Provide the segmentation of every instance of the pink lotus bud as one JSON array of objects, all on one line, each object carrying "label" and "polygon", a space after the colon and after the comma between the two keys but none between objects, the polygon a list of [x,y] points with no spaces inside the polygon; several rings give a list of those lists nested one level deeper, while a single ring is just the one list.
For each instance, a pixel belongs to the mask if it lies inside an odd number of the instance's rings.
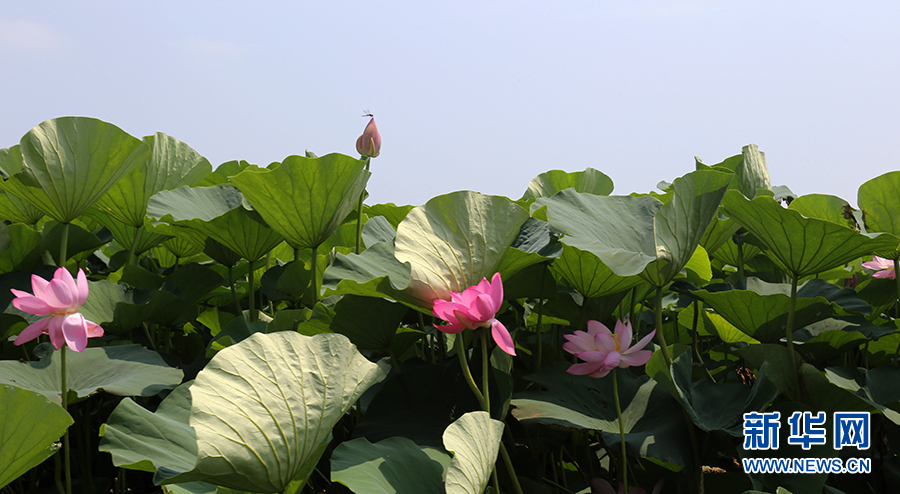
[{"label": "pink lotus bud", "polygon": [[371,118],[363,133],[358,139],[356,143],[356,149],[362,157],[376,157],[380,154],[381,138],[373,118]]}]

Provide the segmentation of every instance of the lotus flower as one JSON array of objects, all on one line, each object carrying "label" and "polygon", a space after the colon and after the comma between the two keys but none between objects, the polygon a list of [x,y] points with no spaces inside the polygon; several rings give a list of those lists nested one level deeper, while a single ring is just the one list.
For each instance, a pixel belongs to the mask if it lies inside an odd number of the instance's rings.
[{"label": "lotus flower", "polygon": [[462,292],[451,292],[451,300],[436,299],[431,312],[436,316],[450,323],[445,326],[438,326],[437,329],[450,334],[457,334],[466,329],[491,328],[493,339],[502,350],[510,355],[515,355],[515,348],[511,337],[508,331],[502,323],[494,317],[496,313],[501,307],[503,298],[503,290],[500,272],[496,273],[489,284],[485,277],[478,285],[469,287]]},{"label": "lotus flower", "polygon": [[49,334],[53,346],[58,350],[65,344],[74,351],[81,352],[86,348],[87,338],[103,336],[104,330],[97,324],[87,320],[78,311],[87,299],[89,289],[86,277],[83,271],[79,268],[76,282],[66,268],[58,268],[52,280],[48,281],[32,274],[33,294],[14,289],[10,290],[16,297],[12,304],[21,311],[37,315],[48,316],[30,325],[15,339],[14,344],[19,345],[36,338],[42,334]]},{"label": "lotus flower", "polygon": [[587,363],[573,364],[567,371],[572,374],[594,377],[604,377],[613,369],[617,367],[624,368],[646,364],[652,355],[651,351],[643,349],[656,333],[655,329],[636,344],[631,346],[633,333],[630,322],[617,321],[614,334],[602,323],[593,320],[588,322],[588,332],[576,331],[570,335],[564,335],[568,341],[563,345],[563,349]]},{"label": "lotus flower", "polygon": [[894,268],[894,260],[882,258],[878,256],[874,256],[872,261],[862,263],[863,267],[876,271],[873,275],[874,278],[885,278],[896,279],[896,274]]},{"label": "lotus flower", "polygon": [[371,118],[363,133],[358,139],[356,143],[356,149],[362,157],[376,157],[380,154],[381,138],[373,118]]}]

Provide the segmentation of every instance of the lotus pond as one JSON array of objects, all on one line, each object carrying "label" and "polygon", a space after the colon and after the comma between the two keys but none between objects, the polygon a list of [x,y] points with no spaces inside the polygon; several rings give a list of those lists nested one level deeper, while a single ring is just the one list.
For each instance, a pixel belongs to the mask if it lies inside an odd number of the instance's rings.
[{"label": "lotus pond", "polygon": [[[188,145],[161,132],[139,139],[111,124],[90,118],[62,117],[41,123],[0,153],[0,451],[0,493],[41,493],[452,493],[900,493],[900,343],[897,265],[900,258],[900,171],[888,172],[861,185],[855,210],[842,198],[815,194],[796,197],[787,187],[771,185],[764,154],[752,144],[719,164],[696,162],[649,194],[613,195],[613,180],[599,170],[547,171],[525,185],[520,199],[462,191],[435,197],[422,206],[367,203],[366,183],[377,170],[381,139],[372,120],[356,143],[361,159],[338,154],[290,156],[264,167],[237,160],[214,166]],[[787,458],[789,468],[753,472],[748,462]]]}]

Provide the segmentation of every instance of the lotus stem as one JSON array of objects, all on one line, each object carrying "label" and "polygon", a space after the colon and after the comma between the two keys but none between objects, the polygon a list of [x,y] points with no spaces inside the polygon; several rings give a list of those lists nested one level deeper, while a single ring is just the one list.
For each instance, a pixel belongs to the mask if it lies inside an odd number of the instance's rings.
[{"label": "lotus stem", "polygon": [[311,308],[315,308],[318,301],[317,276],[317,255],[318,245],[311,248],[312,253],[311,258],[311,275],[310,273],[311,284],[310,288],[311,292]]},{"label": "lotus stem", "polygon": [[791,293],[788,317],[785,330],[789,357],[796,386],[800,386],[799,372],[796,358],[794,350],[793,339],[794,322],[796,309],[797,289],[799,278],[798,274],[794,273],[792,277],[791,286]]},{"label": "lotus stem", "polygon": [[455,335],[455,349],[459,359],[462,372],[468,385],[477,399],[482,409],[487,410],[484,396],[478,388],[470,371],[466,357],[466,349],[463,340],[463,335],[461,333]]},{"label": "lotus stem", "polygon": [[655,319],[657,332],[656,334],[658,343],[661,347],[663,357],[666,364],[667,372],[671,372],[668,369],[672,366],[672,359],[668,349],[663,328],[662,319],[662,302],[663,286],[657,286],[655,301]]},{"label": "lotus stem", "polygon": [[[358,212],[357,223],[355,254],[360,254],[361,248],[362,211],[364,198],[366,193],[364,189],[361,193],[359,198],[357,208]],[[365,161],[365,170],[368,171],[369,170],[370,160],[368,157],[362,157]]]},{"label": "lotus stem", "polygon": [[142,231],[143,225],[139,225],[135,230],[134,236],[132,240],[132,243],[129,249],[127,261],[127,265],[133,265],[135,262],[135,255],[136,247],[138,243],[140,235]]},{"label": "lotus stem", "polygon": [[[65,490],[66,494],[72,494],[72,488],[70,450],[70,443],[69,428],[67,428],[63,438],[65,482]],[[62,408],[68,412],[68,399],[67,372],[66,355],[67,345],[64,344],[61,349],[61,391],[62,389],[61,402]],[[67,232],[67,227],[65,231]]]},{"label": "lotus stem", "polygon": [[537,309],[538,313],[537,324],[536,347],[535,354],[536,358],[535,363],[535,370],[537,371],[541,369],[542,352],[542,310],[544,303],[543,296],[544,280],[547,269],[547,265],[543,263],[539,293],[538,307]]},{"label": "lotus stem", "polygon": [[489,389],[489,370],[490,366],[489,362],[488,341],[487,329],[485,328],[480,331],[482,338],[481,346],[482,350],[482,384],[484,396],[484,410],[491,415]]},{"label": "lotus stem", "polygon": [[233,270],[233,266],[228,266],[229,281],[230,289],[232,296],[232,300],[236,308],[239,315],[243,312],[235,289],[235,282]]},{"label": "lotus stem", "polygon": [[894,258],[893,262],[897,292],[898,301],[895,307],[895,317],[900,319],[900,260]]},{"label": "lotus stem", "polygon": [[70,223],[63,223],[62,229],[59,262],[58,267],[65,267],[68,258],[67,253],[67,248],[69,233],[69,227]]},{"label": "lotus stem", "polygon": [[621,449],[621,470],[620,481],[624,487],[624,492],[628,492],[627,458],[627,451],[626,446],[624,424],[622,414],[618,389],[618,368],[613,368],[613,389],[620,435]]},{"label": "lotus stem", "polygon": [[258,315],[255,308],[254,285],[254,261],[248,261],[248,298],[249,322],[256,322],[258,319]]}]

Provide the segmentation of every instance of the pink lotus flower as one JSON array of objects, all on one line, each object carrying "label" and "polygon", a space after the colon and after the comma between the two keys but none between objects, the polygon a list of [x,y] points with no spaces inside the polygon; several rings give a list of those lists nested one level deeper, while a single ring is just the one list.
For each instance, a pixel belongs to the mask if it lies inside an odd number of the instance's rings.
[{"label": "pink lotus flower", "polygon": [[646,364],[652,355],[651,351],[643,349],[656,333],[655,329],[636,344],[631,346],[633,334],[630,322],[617,321],[614,334],[602,323],[593,320],[588,322],[588,332],[576,331],[570,335],[564,335],[568,341],[563,345],[563,349],[587,363],[573,364],[567,371],[572,374],[594,377],[604,377],[613,369],[617,367],[623,368]]},{"label": "pink lotus flower", "polygon": [[502,350],[510,355],[515,355],[514,343],[508,331],[503,324],[494,317],[496,313],[501,307],[503,299],[503,290],[500,272],[496,273],[489,284],[485,277],[478,285],[469,287],[462,292],[451,292],[451,301],[441,299],[435,300],[432,310],[433,315],[451,323],[445,326],[438,326],[437,329],[450,334],[457,334],[466,329],[491,328],[493,339]]},{"label": "pink lotus flower", "polygon": [[373,118],[371,118],[365,129],[363,134],[359,137],[356,143],[356,149],[362,157],[376,157],[380,154],[381,138]]},{"label": "pink lotus flower", "polygon": [[58,268],[52,280],[48,281],[32,274],[33,294],[14,289],[10,290],[17,298],[13,300],[13,305],[21,311],[37,315],[48,316],[30,325],[15,339],[14,344],[19,345],[36,338],[42,334],[49,334],[53,346],[58,350],[65,344],[74,351],[81,352],[86,348],[88,338],[101,336],[105,333],[99,325],[84,318],[78,311],[87,299],[89,289],[86,277],[83,271],[79,269],[77,283],[66,268]]},{"label": "pink lotus flower", "polygon": [[862,267],[877,271],[873,275],[874,278],[885,278],[896,279],[896,274],[894,268],[894,260],[882,258],[878,256],[874,256],[872,261],[862,263]]},{"label": "pink lotus flower", "polygon": [[[598,478],[591,479],[591,494],[625,494],[625,486],[620,482],[618,491],[614,490],[611,484],[604,479]],[[661,490],[664,484],[664,478],[658,481],[651,493],[652,494],[658,494]],[[645,494],[647,490],[640,488],[636,488],[629,491],[628,494]]]}]

